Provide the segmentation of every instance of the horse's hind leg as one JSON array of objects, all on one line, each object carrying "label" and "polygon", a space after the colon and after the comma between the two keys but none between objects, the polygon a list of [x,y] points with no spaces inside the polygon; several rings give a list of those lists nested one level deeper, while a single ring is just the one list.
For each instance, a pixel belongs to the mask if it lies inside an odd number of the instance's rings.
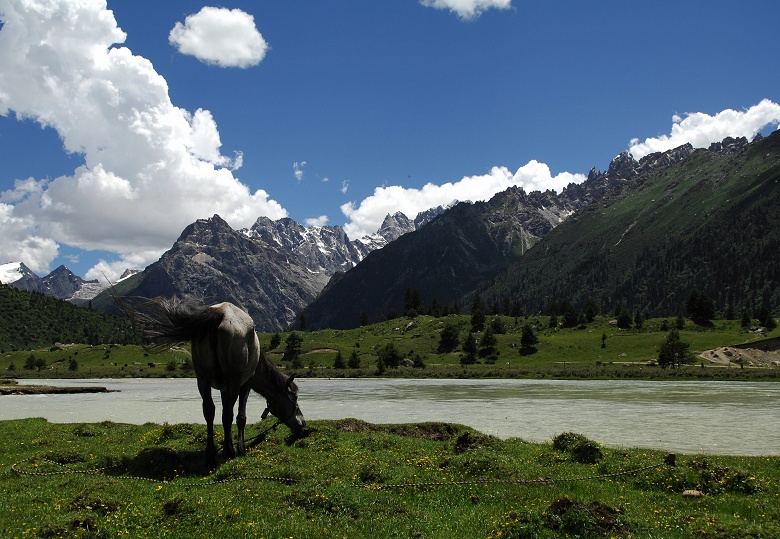
[{"label": "horse's hind leg", "polygon": [[216,465],[216,449],[214,443],[214,426],[215,406],[212,398],[210,382],[198,380],[198,387],[202,400],[203,415],[207,425],[207,437],[206,456],[209,467]]},{"label": "horse's hind leg", "polygon": [[227,459],[235,457],[235,453],[232,440],[232,432],[233,410],[239,393],[239,389],[231,389],[229,388],[221,391],[222,403],[222,420],[224,432],[223,449],[223,453]]},{"label": "horse's hind leg", "polygon": [[237,442],[237,451],[239,455],[245,455],[245,426],[247,421],[246,408],[248,398],[250,391],[250,384],[248,383],[241,387],[239,398],[238,412],[236,420],[238,434],[237,432],[238,441]]}]

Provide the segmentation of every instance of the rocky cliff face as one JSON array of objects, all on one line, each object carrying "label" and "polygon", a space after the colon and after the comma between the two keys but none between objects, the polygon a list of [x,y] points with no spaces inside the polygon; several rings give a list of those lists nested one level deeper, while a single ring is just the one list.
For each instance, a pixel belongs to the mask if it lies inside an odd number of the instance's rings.
[{"label": "rocky cliff face", "polygon": [[350,240],[341,226],[305,227],[291,219],[285,218],[273,221],[265,217],[260,217],[251,228],[240,231],[251,239],[263,239],[291,252],[300,262],[312,271],[331,275],[339,271],[346,271],[364,259],[371,251],[381,248],[406,233],[415,230],[416,225],[400,211],[393,215],[388,214],[379,230],[374,234],[355,240]]}]

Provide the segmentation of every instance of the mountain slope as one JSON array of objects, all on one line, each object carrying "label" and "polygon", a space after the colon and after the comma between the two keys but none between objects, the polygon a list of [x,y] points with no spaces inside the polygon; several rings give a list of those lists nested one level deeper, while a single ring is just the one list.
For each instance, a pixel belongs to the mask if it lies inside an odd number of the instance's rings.
[{"label": "mountain slope", "polygon": [[[458,204],[421,229],[403,236],[380,250],[374,251],[356,266],[344,274],[337,275],[315,301],[303,312],[309,327],[351,328],[358,325],[362,317],[367,316],[370,321],[377,321],[391,311],[403,312],[405,290],[417,290],[423,303],[452,304],[483,281],[490,279],[508,267],[512,260],[521,255],[572,213],[582,203],[579,198],[559,197],[551,192],[526,194],[522,189],[514,187],[495,196],[488,202]],[[582,191],[598,196],[586,188]]]},{"label": "mountain slope", "polygon": [[8,285],[0,285],[0,350],[28,350],[32,348],[49,347],[56,343],[84,343],[91,344],[116,343],[126,344],[135,342],[135,337],[128,321],[119,317],[78,307],[68,302],[36,292],[23,291]]},{"label": "mountain slope", "polygon": [[714,300],[718,309],[733,308],[738,316],[744,308],[753,311],[761,305],[780,307],[780,131],[766,138],[758,138],[753,142],[728,139],[705,150],[687,151],[688,157],[667,168],[642,171],[636,162],[626,160],[625,165],[635,177],[601,201],[588,206],[557,228],[491,284],[481,288],[480,293],[487,302],[507,297],[520,302],[527,313],[543,311],[551,302],[565,300],[580,308],[591,297],[605,313],[621,306],[659,316],[669,316],[680,312],[692,289],[702,290]]}]

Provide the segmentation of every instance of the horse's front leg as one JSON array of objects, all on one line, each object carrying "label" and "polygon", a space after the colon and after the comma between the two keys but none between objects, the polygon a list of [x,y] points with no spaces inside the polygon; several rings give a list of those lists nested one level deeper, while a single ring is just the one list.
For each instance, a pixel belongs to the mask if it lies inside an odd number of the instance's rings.
[{"label": "horse's front leg", "polygon": [[238,412],[236,420],[237,428],[237,451],[239,455],[245,455],[245,426],[247,421],[246,412],[246,407],[251,385],[248,383],[241,388],[239,395],[239,399]]},{"label": "horse's front leg", "polygon": [[214,426],[215,406],[212,398],[210,382],[198,380],[198,387],[202,400],[203,415],[207,425],[207,434],[206,457],[208,465],[213,467],[216,463],[216,450],[214,442]]},{"label": "horse's front leg", "polygon": [[223,453],[226,458],[231,458],[235,457],[235,453],[233,445],[232,436],[233,409],[237,400],[239,391],[237,390],[226,389],[221,392],[222,404],[222,420],[224,432],[223,449]]}]

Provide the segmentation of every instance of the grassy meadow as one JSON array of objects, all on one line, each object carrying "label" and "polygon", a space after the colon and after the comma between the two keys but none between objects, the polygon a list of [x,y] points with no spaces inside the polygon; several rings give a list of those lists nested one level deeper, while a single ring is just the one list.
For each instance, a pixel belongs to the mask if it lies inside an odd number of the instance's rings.
[{"label": "grassy meadow", "polygon": [[590,440],[566,434],[540,445],[516,439],[500,440],[462,426],[437,423],[409,425],[374,425],[355,420],[311,421],[306,436],[293,440],[284,426],[268,432],[271,420],[248,426],[248,436],[253,437],[247,456],[220,463],[214,471],[206,468],[202,450],[205,437],[204,425],[176,424],[51,424],[40,418],[0,422],[0,537],[171,537],[360,538],[364,537],[481,538],[619,537],[632,538],[775,538],[780,536],[780,457],[676,456],[675,466],[665,464],[666,454],[658,451],[602,448]]},{"label": "grassy meadow", "polygon": [[[549,317],[500,317],[506,333],[496,335],[498,356],[494,362],[481,357],[476,364],[461,366],[462,343],[470,328],[470,316],[454,315],[442,318],[419,316],[412,319],[403,317],[351,330],[323,330],[297,333],[302,337],[300,368],[294,369],[284,355],[288,333],[279,334],[282,343],[269,351],[273,334],[259,334],[261,344],[275,363],[289,372],[308,377],[343,377],[376,376],[378,352],[390,342],[404,358],[419,358],[425,368],[387,368],[382,375],[394,377],[440,377],[608,378],[780,379],[780,368],[769,366],[743,367],[737,363],[717,364],[698,358],[691,364],[679,369],[664,369],[650,365],[657,357],[659,347],[669,332],[663,329],[664,319],[646,320],[641,329],[618,329],[608,317],[597,317],[595,321],[576,328],[549,328]],[[156,377],[193,376],[187,344],[161,354],[148,354],[141,347],[132,345],[95,345],[72,344],[49,349],[27,350],[11,350],[0,347],[0,376],[11,378],[45,378]],[[764,336],[743,330],[737,320],[718,320],[710,327],[700,327],[688,320],[679,334],[694,355],[716,347],[754,342],[780,335],[780,328]],[[452,352],[442,354],[437,351],[442,329],[448,322],[458,326],[461,344]],[[532,323],[539,341],[530,352],[521,353],[521,327]],[[360,362],[359,368],[333,368],[338,352],[346,364],[354,351]],[[46,365],[30,370],[23,367],[31,358]],[[675,319],[667,319],[667,327],[673,327]],[[473,334],[478,341],[482,332]]]}]

